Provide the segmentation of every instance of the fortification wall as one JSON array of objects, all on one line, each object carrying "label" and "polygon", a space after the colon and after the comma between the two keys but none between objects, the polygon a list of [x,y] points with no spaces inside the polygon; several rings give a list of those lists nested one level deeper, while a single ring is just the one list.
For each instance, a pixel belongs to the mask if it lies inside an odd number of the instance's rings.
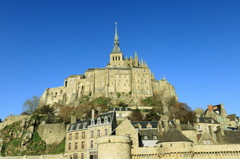
[{"label": "fortification wall", "polygon": [[1,130],[6,126],[10,125],[18,121],[22,120],[29,117],[27,116],[29,115],[19,115],[17,116],[10,116],[4,119],[5,120],[1,123],[0,124],[0,130]]}]

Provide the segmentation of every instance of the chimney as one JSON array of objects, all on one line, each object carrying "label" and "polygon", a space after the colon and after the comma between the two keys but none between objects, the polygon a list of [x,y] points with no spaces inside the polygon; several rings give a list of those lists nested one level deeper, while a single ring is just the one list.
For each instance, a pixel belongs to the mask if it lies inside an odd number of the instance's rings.
[{"label": "chimney", "polygon": [[94,120],[94,117],[95,113],[94,115],[95,111],[96,110],[92,109],[92,115],[91,119]]},{"label": "chimney", "polygon": [[212,111],[213,110],[212,105],[208,105],[208,111]]},{"label": "chimney", "polygon": [[91,125],[95,125],[94,120],[94,115],[95,111],[96,110],[92,109],[92,114],[91,121]]},{"label": "chimney", "polygon": [[181,130],[180,120],[178,119],[175,120],[176,127],[180,132]]}]

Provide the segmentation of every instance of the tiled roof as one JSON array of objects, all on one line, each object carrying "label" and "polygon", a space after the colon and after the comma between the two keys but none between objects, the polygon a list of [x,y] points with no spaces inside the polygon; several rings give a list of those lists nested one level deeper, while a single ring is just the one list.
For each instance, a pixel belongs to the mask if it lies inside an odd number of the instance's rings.
[{"label": "tiled roof", "polygon": [[218,140],[219,140],[221,144],[240,144],[240,131],[224,130],[222,131],[224,131],[224,135],[218,135]]}]

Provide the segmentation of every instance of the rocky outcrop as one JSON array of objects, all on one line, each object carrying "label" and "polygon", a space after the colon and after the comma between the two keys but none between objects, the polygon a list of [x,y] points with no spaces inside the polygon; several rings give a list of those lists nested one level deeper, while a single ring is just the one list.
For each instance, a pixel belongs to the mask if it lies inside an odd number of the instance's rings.
[{"label": "rocky outcrop", "polygon": [[65,124],[63,123],[60,123],[56,124],[41,124],[39,127],[38,132],[43,141],[45,141],[47,145],[55,144],[59,144],[60,142],[64,140],[65,136]]}]

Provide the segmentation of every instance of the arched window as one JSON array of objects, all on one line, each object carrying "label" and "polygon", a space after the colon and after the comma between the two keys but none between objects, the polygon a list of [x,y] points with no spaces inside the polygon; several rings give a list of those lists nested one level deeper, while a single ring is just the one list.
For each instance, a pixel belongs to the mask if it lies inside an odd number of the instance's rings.
[{"label": "arched window", "polygon": [[114,57],[112,57],[113,62],[114,61]]}]

